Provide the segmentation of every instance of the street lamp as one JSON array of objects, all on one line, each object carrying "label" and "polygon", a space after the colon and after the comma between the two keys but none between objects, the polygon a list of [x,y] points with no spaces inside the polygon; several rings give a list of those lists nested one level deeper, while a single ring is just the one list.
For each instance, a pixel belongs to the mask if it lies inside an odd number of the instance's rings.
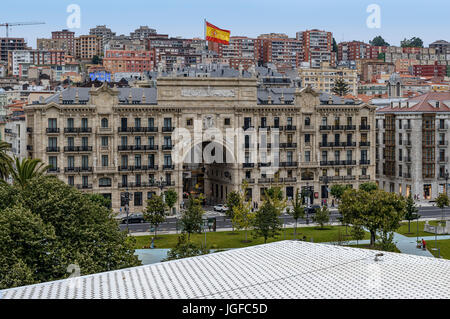
[{"label": "street lamp", "polygon": [[121,196],[122,201],[125,203],[125,208],[127,224],[127,234],[129,234],[129,203],[132,197],[132,193],[128,192],[128,188],[126,188],[126,192],[122,193]]}]

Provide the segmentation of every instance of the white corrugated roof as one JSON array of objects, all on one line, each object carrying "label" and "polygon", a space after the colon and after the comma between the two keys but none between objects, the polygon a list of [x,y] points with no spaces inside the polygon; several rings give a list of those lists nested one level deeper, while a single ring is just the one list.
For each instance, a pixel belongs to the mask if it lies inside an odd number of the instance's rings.
[{"label": "white corrugated roof", "polygon": [[3,298],[127,298],[216,298],[220,299],[261,298],[265,299],[282,298],[450,298],[450,261],[404,254],[383,252],[378,262],[374,260],[378,251],[296,241],[283,241],[273,243],[167,262],[96,274],[81,277],[10,289],[1,291]]}]

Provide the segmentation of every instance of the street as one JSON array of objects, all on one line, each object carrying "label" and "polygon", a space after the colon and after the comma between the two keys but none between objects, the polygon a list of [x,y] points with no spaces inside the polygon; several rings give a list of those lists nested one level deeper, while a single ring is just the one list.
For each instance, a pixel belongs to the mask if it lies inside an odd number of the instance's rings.
[{"label": "street", "polygon": [[[232,226],[231,221],[224,216],[224,214],[217,212],[215,212],[207,206],[205,216],[209,218],[212,217],[217,217],[216,224],[217,229],[224,228],[231,228]],[[425,207],[419,207],[419,214],[421,218],[440,218],[442,215],[442,210],[436,207],[429,206]],[[158,231],[176,231],[176,225],[177,217],[169,216],[166,221],[158,227]],[[135,233],[144,232],[148,232],[150,228],[150,223],[141,223],[139,224],[129,224],[129,228],[130,232]],[[337,222],[340,215],[336,209],[330,209],[330,222]],[[294,219],[288,215],[284,214],[280,217],[283,219],[284,224],[294,224]],[[444,216],[450,215],[450,209],[446,208],[448,209],[444,209]],[[120,229],[124,230],[128,229],[126,224],[120,224]],[[297,224],[306,224],[306,219],[300,219]],[[309,217],[309,222],[312,222],[310,214]]]}]

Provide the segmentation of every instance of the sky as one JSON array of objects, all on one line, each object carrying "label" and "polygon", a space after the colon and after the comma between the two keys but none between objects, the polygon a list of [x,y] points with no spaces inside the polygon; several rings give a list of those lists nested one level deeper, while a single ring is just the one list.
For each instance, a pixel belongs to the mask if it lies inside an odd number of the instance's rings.
[{"label": "sky", "polygon": [[[45,22],[45,25],[11,27],[9,37],[24,37],[32,47],[36,48],[36,38],[51,37],[51,31],[68,29],[67,20],[71,13],[67,13],[67,7],[72,4],[77,4],[81,11],[81,28],[69,28],[77,34],[89,34],[89,29],[98,25],[106,25],[119,35],[128,34],[143,24],[155,29],[158,33],[187,38],[203,37],[204,29],[203,20],[205,19],[219,27],[230,30],[232,35],[255,37],[263,33],[284,33],[293,38],[297,31],[316,29],[331,31],[337,42],[359,40],[367,42],[380,34],[390,45],[399,45],[401,40],[415,36],[420,37],[426,46],[433,41],[442,39],[450,42],[450,20],[447,15],[450,10],[450,0],[316,0],[312,1],[298,0],[124,0],[23,0],[19,1],[3,0],[0,3],[0,23],[9,22]],[[371,14],[367,12],[367,7],[374,3],[380,7],[380,28],[368,28],[366,21]],[[5,27],[0,27],[0,37],[5,37]]]}]

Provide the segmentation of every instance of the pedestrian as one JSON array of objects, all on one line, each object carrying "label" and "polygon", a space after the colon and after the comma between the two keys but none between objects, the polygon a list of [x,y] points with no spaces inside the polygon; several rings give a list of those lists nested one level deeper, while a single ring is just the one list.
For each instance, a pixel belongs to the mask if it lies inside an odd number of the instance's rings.
[{"label": "pedestrian", "polygon": [[422,249],[425,250],[426,250],[426,242],[422,237]]}]

